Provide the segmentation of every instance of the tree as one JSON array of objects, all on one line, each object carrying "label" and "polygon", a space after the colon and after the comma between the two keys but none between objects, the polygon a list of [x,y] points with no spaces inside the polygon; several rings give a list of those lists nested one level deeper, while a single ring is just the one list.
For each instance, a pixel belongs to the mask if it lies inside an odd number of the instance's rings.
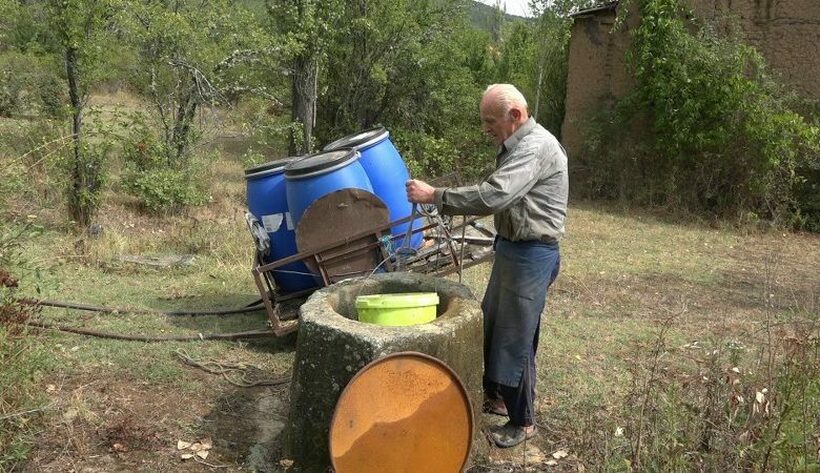
[{"label": "tree", "polygon": [[74,221],[83,226],[90,224],[98,206],[103,182],[103,165],[107,152],[106,146],[93,144],[85,139],[83,124],[83,114],[88,102],[90,88],[105,74],[105,44],[112,31],[113,12],[122,7],[117,0],[46,0],[47,23],[58,47],[64,58],[66,77],[71,110],[71,125],[73,144],[69,161],[70,177],[68,200],[69,212]]},{"label": "tree", "polygon": [[280,52],[265,34],[257,18],[248,10],[229,0],[179,1],[149,0],[134,4],[123,16],[129,35],[130,41],[137,53],[129,74],[133,86],[150,101],[161,129],[164,151],[163,162],[168,167],[183,168],[188,164],[190,148],[197,138],[195,120],[199,109],[204,106],[227,105],[241,94],[250,93],[269,95],[264,87],[259,87],[253,67],[266,64]]},{"label": "tree", "polygon": [[292,132],[289,137],[289,155],[297,155],[313,150],[314,132],[317,116],[316,106],[318,95],[319,67],[324,60],[329,41],[331,26],[341,14],[342,5],[336,1],[300,0],[271,0],[268,4],[268,10],[278,32],[287,36],[294,48],[289,59],[291,84],[291,119],[300,129],[300,133]]}]

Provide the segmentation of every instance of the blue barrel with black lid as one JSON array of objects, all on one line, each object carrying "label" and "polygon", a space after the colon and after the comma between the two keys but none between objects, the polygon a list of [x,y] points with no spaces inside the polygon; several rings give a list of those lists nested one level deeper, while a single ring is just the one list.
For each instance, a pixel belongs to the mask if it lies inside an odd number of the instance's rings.
[{"label": "blue barrel with black lid", "polygon": [[[408,170],[404,161],[390,139],[389,131],[382,127],[377,127],[368,130],[346,136],[323,147],[325,151],[348,148],[358,151],[361,156],[358,160],[366,173],[372,185],[373,191],[385,204],[389,210],[391,222],[410,216],[412,212],[412,204],[408,202],[404,183],[410,178]],[[392,227],[391,232],[394,235],[406,235],[410,222]],[[423,236],[420,232],[410,238],[410,245],[415,248],[419,248],[422,244]],[[422,226],[422,220],[418,219],[413,222],[414,229]],[[403,238],[396,240],[397,247],[403,245]]]},{"label": "blue barrel with black lid", "polygon": [[373,189],[366,173],[359,162],[359,153],[351,149],[343,149],[327,152],[320,152],[289,164],[284,170],[286,185],[287,202],[294,222],[294,226],[298,226],[299,221],[307,208],[315,201],[326,195],[339,190],[353,188],[360,189],[373,193]]},{"label": "blue barrel with black lid", "polygon": [[[268,162],[245,170],[246,186],[248,209],[265,228],[271,243],[270,254],[264,257],[264,262],[269,263],[296,254],[297,250],[295,235],[295,227],[287,201],[284,171],[287,166],[302,158],[287,158],[280,160]],[[303,262],[299,261],[278,268],[272,272],[277,285],[283,292],[295,292],[316,287],[320,284]]]}]

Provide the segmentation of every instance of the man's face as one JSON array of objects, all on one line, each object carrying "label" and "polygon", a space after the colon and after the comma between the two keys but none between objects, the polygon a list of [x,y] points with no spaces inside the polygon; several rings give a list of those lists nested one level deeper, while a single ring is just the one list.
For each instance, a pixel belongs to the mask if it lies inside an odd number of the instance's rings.
[{"label": "man's face", "polygon": [[511,112],[503,113],[497,105],[491,101],[487,100],[483,100],[480,107],[480,114],[483,131],[489,135],[497,145],[500,145],[516,131],[518,125]]}]

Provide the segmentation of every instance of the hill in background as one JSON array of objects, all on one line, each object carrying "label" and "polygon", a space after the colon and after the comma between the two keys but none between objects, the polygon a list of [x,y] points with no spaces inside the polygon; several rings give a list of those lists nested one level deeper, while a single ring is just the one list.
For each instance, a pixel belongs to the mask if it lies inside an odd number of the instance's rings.
[{"label": "hill in background", "polygon": [[[497,13],[495,7],[480,2],[475,0],[471,0],[467,2],[467,8],[470,22],[475,28],[486,31],[491,31],[494,20]],[[528,18],[505,13],[502,13],[504,21],[527,21]]]}]

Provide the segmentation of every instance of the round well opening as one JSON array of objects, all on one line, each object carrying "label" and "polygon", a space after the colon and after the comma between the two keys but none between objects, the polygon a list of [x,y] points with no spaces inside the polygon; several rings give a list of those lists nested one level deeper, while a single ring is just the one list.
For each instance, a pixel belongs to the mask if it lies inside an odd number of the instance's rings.
[{"label": "round well opening", "polygon": [[457,298],[455,294],[439,290],[432,285],[410,284],[402,281],[369,279],[358,283],[336,288],[338,289],[328,296],[328,302],[334,311],[345,318],[355,321],[359,321],[359,317],[356,302],[358,296],[385,294],[410,294],[435,293],[438,297],[435,318],[430,324],[439,319],[454,316],[456,314],[454,302]]}]

